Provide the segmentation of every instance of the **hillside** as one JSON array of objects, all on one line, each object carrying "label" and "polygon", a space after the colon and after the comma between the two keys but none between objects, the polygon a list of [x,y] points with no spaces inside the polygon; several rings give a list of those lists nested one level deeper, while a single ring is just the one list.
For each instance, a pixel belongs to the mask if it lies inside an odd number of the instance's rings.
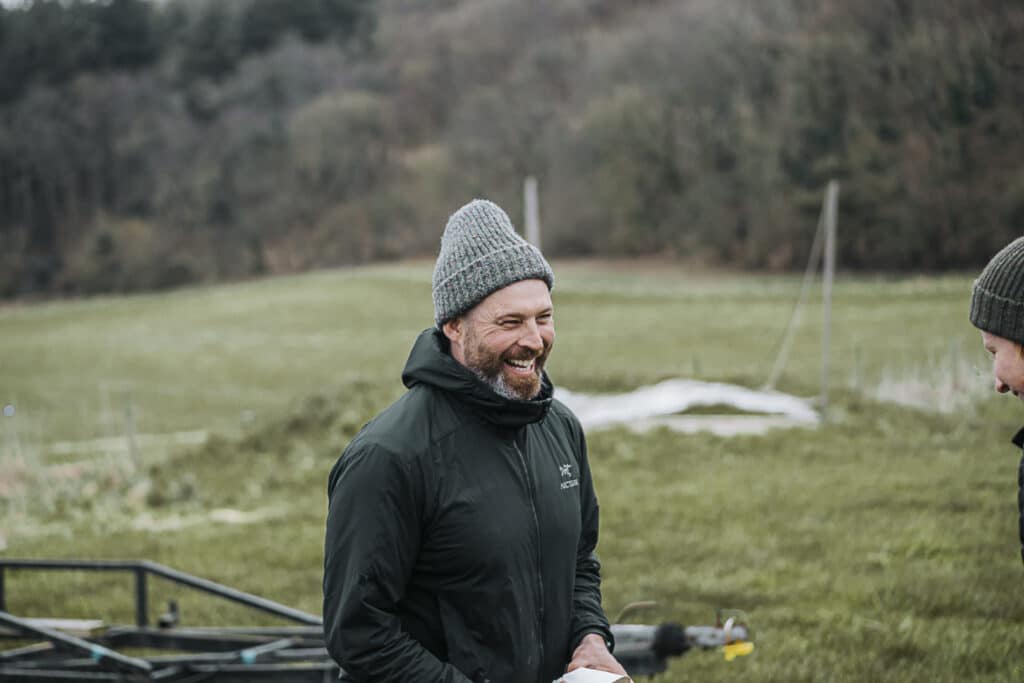
[{"label": "hillside", "polygon": [[963,269],[976,266],[1024,227],[1024,180],[1021,176],[1024,7],[1004,0],[840,2],[832,0],[635,2],[514,0],[239,2],[112,0],[105,2],[33,0],[0,15],[0,296],[131,291],[430,254],[448,213],[474,195],[494,197],[518,219],[523,177],[539,177],[546,250],[556,256],[658,256],[671,259],[767,270],[799,269],[806,258],[824,183],[834,177],[842,182],[839,261],[844,268],[870,271]]}]

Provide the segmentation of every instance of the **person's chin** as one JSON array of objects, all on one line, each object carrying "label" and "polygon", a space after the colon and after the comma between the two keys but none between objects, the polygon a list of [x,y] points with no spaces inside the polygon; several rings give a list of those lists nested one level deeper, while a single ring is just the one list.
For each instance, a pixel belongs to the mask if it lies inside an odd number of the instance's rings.
[{"label": "person's chin", "polygon": [[520,400],[530,400],[538,395],[541,387],[540,374],[534,374],[528,377],[517,373],[504,372],[504,383],[510,387]]}]

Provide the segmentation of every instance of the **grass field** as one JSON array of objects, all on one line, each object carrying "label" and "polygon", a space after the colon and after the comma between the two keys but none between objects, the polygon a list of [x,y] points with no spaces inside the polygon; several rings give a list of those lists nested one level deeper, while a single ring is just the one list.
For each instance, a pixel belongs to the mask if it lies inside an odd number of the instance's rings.
[{"label": "grass field", "polygon": [[[758,641],[754,655],[728,664],[709,652],[677,660],[662,681],[1008,681],[1024,679],[1024,576],[1015,539],[1016,454],[1008,442],[1022,413],[1018,402],[988,395],[988,363],[966,318],[969,277],[840,280],[835,293],[831,422],[822,428],[728,438],[657,431],[641,435],[622,429],[590,434],[591,457],[601,503],[605,606],[610,615],[632,600],[655,599],[660,605],[637,619],[707,623],[718,606],[745,610]],[[325,477],[339,451],[365,420],[402,392],[398,376],[414,334],[430,324],[427,262],[328,272],[163,294],[0,307],[0,402],[16,406],[15,417],[0,417],[0,546],[8,557],[148,558],[318,613]],[[557,344],[549,368],[557,384],[580,390],[620,390],[675,376],[732,381],[756,388],[767,378],[800,285],[796,278],[684,272],[661,264],[555,263]],[[8,574],[8,607],[17,614],[131,619],[129,583],[102,576]],[[124,435],[128,408],[139,435],[206,429],[212,435],[204,447],[144,447],[137,463],[121,452],[70,455],[54,452],[53,443]],[[808,309],[780,387],[801,395],[814,395],[819,387],[819,306]],[[235,622],[243,613],[179,594],[185,623]],[[227,523],[219,507],[250,513],[250,523]],[[157,598],[171,595],[171,588],[156,583]]]}]

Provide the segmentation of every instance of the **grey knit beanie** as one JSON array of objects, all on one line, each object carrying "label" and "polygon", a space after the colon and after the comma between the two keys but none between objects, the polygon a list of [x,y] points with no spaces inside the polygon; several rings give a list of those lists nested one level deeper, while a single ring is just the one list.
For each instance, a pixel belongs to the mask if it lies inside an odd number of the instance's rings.
[{"label": "grey knit beanie", "polygon": [[1024,237],[1015,240],[993,257],[974,284],[970,312],[970,322],[979,329],[1024,345]]},{"label": "grey knit beanie", "polygon": [[439,329],[445,322],[466,312],[494,291],[519,281],[529,279],[542,279],[551,290],[554,278],[551,268],[538,249],[516,233],[507,214],[493,202],[476,198],[458,210],[449,218],[441,240],[441,246],[433,274],[432,289],[435,323]]}]

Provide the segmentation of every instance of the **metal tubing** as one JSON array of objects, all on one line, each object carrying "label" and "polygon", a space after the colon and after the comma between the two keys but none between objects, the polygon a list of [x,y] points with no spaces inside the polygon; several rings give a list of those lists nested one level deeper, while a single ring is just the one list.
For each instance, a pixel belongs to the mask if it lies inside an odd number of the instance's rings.
[{"label": "metal tubing", "polygon": [[255,595],[243,592],[214,582],[177,571],[165,566],[147,561],[141,562],[149,572],[170,580],[256,609],[301,623],[309,625],[322,625],[322,620],[316,616]]},{"label": "metal tubing", "polygon": [[296,642],[292,639],[283,639],[239,651],[238,656],[244,664],[253,664],[262,656],[290,648]]},{"label": "metal tubing", "polygon": [[321,647],[315,648],[296,648],[280,651],[275,653],[275,658],[283,660],[294,660],[321,659],[325,660],[330,659],[330,656],[325,648]]},{"label": "metal tubing", "polygon": [[19,664],[25,661],[37,659],[54,653],[55,649],[52,643],[48,642],[36,643],[19,648],[0,651],[0,663],[9,662],[13,662]]},{"label": "metal tubing", "polygon": [[103,637],[102,641],[113,647],[121,648],[128,647],[143,647],[153,649],[169,649],[190,652],[232,652],[258,646],[268,642],[267,638],[243,634],[237,635],[227,631],[215,632],[197,632],[186,629],[170,629],[162,630],[147,628],[145,629],[120,629]]},{"label": "metal tubing", "polygon": [[136,624],[140,627],[144,627],[148,625],[148,602],[147,579],[145,570],[141,568],[135,568],[134,572],[135,576],[136,617]]},{"label": "metal tubing", "polygon": [[144,563],[137,561],[103,560],[52,560],[0,558],[0,568],[5,567],[15,569],[71,570],[77,569],[90,570],[108,570],[115,571],[130,570]]},{"label": "metal tubing", "polygon": [[0,623],[10,626],[28,635],[44,638],[55,644],[86,655],[98,663],[109,662],[111,666],[135,672],[149,673],[152,669],[151,665],[143,660],[125,656],[97,644],[44,627],[32,623],[4,612],[0,611]]},{"label": "metal tubing", "polygon": [[0,568],[56,570],[81,570],[128,571],[141,569],[150,574],[271,614],[300,623],[312,626],[322,626],[322,620],[316,616],[252,594],[247,593],[149,561],[42,560],[0,559]]},{"label": "metal tubing", "polygon": [[311,639],[323,641],[324,636],[323,629],[318,626],[297,626],[263,627],[235,626],[231,627],[191,627],[187,629],[176,627],[175,632],[189,631],[196,633],[227,633],[235,635],[247,635],[276,638],[275,639],[291,637]]},{"label": "metal tubing", "polygon": [[209,674],[211,680],[215,680],[219,683],[249,683],[262,680],[278,683],[320,683],[328,677],[332,680],[337,680],[340,672],[337,666],[332,662],[311,664],[260,664],[251,666],[241,665],[200,665],[189,667],[189,670],[198,674]]},{"label": "metal tubing", "polygon": [[81,683],[89,681],[121,683],[125,680],[123,674],[113,673],[93,673],[77,671],[53,670],[28,670],[15,667],[0,666],[0,681],[7,683],[51,683],[55,681],[69,681],[73,683]]}]

